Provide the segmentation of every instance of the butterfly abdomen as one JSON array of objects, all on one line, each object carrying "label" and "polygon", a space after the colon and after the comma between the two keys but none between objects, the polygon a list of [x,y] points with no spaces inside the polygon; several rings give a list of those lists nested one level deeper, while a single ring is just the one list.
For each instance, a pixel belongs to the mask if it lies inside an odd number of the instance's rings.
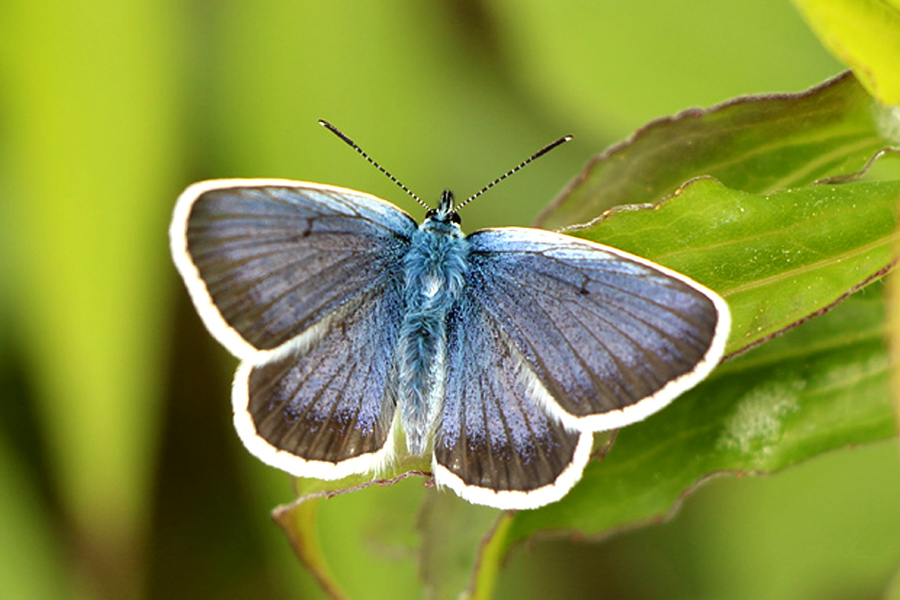
[{"label": "butterfly abdomen", "polygon": [[404,258],[405,282],[405,313],[400,329],[395,356],[398,398],[401,420],[410,453],[421,454],[426,451],[443,396],[446,370],[446,324],[448,315],[457,302],[465,283],[467,243],[456,224],[426,220],[413,236],[409,251]]}]

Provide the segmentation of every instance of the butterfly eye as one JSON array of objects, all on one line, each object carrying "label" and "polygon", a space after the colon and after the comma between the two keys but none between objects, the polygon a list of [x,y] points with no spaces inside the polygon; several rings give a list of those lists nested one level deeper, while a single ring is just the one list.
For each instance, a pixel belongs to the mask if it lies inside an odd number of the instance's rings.
[{"label": "butterfly eye", "polygon": [[426,219],[431,219],[437,221],[443,222],[447,222],[459,225],[461,223],[461,219],[458,214],[459,213],[454,212],[447,215],[441,215],[441,211],[438,209],[430,209],[426,214]]}]

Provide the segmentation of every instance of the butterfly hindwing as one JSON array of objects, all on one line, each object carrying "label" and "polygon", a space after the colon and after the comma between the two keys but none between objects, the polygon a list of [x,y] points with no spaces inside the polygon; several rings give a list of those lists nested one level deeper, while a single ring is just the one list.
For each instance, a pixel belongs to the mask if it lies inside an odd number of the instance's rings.
[{"label": "butterfly hindwing", "polygon": [[193,184],[179,197],[170,231],[173,256],[201,316],[213,335],[235,355],[244,359],[258,351],[275,349],[360,295],[400,275],[400,264],[417,224],[406,213],[375,197],[342,188],[282,180],[214,180]]},{"label": "butterfly hindwing", "polygon": [[533,389],[534,374],[496,321],[484,311],[470,290],[450,316],[448,324],[447,369],[444,402],[434,438],[434,468],[436,483],[450,488],[469,501],[506,509],[533,508],[561,498],[580,477],[589,457],[592,438],[591,432],[575,432],[568,430],[542,407]]},{"label": "butterfly hindwing", "polygon": [[388,391],[391,356],[401,318],[400,295],[396,285],[373,290],[321,324],[310,341],[301,338],[276,352],[268,353],[257,363],[246,362],[238,369],[233,390],[235,425],[246,446],[264,461],[296,475],[332,479],[355,473],[377,470],[391,458],[393,451],[392,426],[395,409],[394,398]]},{"label": "butterfly hindwing", "polygon": [[624,252],[587,241],[537,229],[503,228],[478,231],[470,236],[470,267],[479,280],[474,282],[482,307],[496,320],[535,373],[544,403],[557,418],[574,429],[598,431],[620,427],[646,417],[701,380],[720,360],[731,323],[725,300],[689,278]]}]

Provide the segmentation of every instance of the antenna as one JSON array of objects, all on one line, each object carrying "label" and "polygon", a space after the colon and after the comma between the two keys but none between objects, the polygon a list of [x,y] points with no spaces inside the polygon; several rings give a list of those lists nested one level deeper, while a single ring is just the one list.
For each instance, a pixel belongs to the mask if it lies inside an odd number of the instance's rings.
[{"label": "antenna", "polygon": [[474,200],[499,183],[520,170],[531,162],[564,143],[572,140],[574,136],[567,135],[545,146],[530,157],[515,167],[491,182],[479,191],[468,198],[453,209],[453,213],[457,213],[461,208]]},{"label": "antenna", "polygon": [[[371,158],[351,139],[333,125],[324,120],[320,119],[318,121],[320,125],[324,126],[359,153],[362,157],[385,175],[405,192],[419,203],[423,207],[430,210],[431,208],[403,184]],[[541,151],[541,153],[546,152],[549,147]],[[526,163],[536,157],[529,159]]]}]

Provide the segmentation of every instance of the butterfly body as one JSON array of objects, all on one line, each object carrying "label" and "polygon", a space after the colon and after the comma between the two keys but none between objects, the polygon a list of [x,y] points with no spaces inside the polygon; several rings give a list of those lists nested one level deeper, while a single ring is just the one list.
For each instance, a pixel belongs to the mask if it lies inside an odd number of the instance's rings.
[{"label": "butterfly body", "polygon": [[186,189],[177,202],[170,230],[172,256],[200,315],[212,335],[240,360],[231,394],[235,426],[246,447],[261,460],[297,476],[336,479],[357,473],[379,472],[397,456],[402,431],[407,453],[430,453],[435,481],[471,502],[507,509],[534,508],[560,499],[578,481],[590,457],[593,432],[625,426],[656,412],[706,376],[722,356],[730,327],[728,305],[721,297],[688,277],[616,249],[556,233],[529,228],[495,228],[462,234],[449,192],[420,225],[395,206],[362,192],[320,184],[274,179],[239,179],[198,182]]},{"label": "butterfly body", "polygon": [[388,383],[388,388],[396,391],[396,403],[400,406],[401,422],[406,437],[408,451],[413,454],[423,454],[426,450],[443,396],[443,383],[446,378],[446,325],[448,316],[457,304],[462,293],[468,268],[467,257],[467,241],[458,224],[449,218],[453,195],[446,191],[442,203],[448,210],[437,211],[426,219],[412,235],[408,251],[404,257],[404,313],[395,353],[397,363],[396,380]]}]

